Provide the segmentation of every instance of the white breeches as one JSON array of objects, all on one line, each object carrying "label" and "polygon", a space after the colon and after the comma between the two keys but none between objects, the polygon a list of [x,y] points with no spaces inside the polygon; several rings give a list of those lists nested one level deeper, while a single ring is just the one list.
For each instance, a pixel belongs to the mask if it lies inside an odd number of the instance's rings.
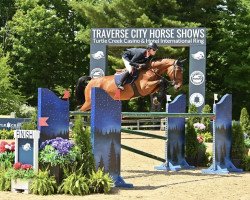
[{"label": "white breeches", "polygon": [[128,61],[122,57],[122,59],[126,68],[129,72],[130,74],[132,72],[133,66],[132,67],[129,63],[129,61]]}]

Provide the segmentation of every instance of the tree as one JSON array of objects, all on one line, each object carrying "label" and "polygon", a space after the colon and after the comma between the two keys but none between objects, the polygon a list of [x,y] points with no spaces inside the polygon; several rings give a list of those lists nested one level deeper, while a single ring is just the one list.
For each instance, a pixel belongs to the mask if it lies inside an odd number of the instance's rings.
[{"label": "tree", "polygon": [[17,0],[16,5],[18,9],[17,10],[11,21],[8,22],[1,34],[6,36],[5,51],[10,51],[10,65],[13,69],[13,73],[18,77],[14,84],[20,86],[20,91],[29,98],[29,102],[33,105],[36,105],[37,87],[45,87],[54,91],[57,86],[59,86],[66,88],[70,88],[73,95],[76,81],[80,74],[87,74],[87,68],[88,58],[84,54],[89,51],[89,47],[80,41],[77,40],[78,20],[80,20],[71,9],[67,1],[59,1],[37,0],[27,1]]},{"label": "tree", "polygon": [[246,108],[244,108],[246,107],[242,108],[240,116],[240,124],[242,128],[243,133],[246,133],[249,137],[250,135],[250,124],[249,115]]},{"label": "tree", "polygon": [[248,100],[250,97],[250,93],[249,86],[250,82],[249,78],[250,72],[249,60],[250,58],[249,54],[250,50],[249,30],[250,26],[250,3],[245,0],[231,0],[223,1],[219,0],[207,1],[201,1],[195,0],[191,1],[183,0],[176,0],[180,6],[180,17],[181,21],[186,21],[198,23],[203,27],[207,27],[207,66],[206,89],[207,93],[206,98],[207,103],[213,103],[213,93],[219,93],[222,95],[229,93],[233,94],[233,118],[238,118],[240,109],[240,105],[246,105],[247,109],[250,109],[250,104]]},{"label": "tree", "polygon": [[24,101],[24,97],[20,95],[20,94],[17,88],[14,88],[12,82],[11,82],[14,78],[15,77],[11,75],[11,71],[12,71],[8,63],[9,56],[8,55],[4,56],[0,47],[0,106],[0,114],[10,114],[10,112],[17,112]]}]

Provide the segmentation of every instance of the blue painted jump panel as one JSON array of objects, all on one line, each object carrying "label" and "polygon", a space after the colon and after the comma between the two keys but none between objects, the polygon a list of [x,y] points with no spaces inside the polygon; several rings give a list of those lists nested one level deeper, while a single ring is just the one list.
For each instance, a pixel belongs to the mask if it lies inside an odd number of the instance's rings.
[{"label": "blue painted jump panel", "polygon": [[213,123],[213,163],[211,167],[202,171],[203,173],[216,174],[226,174],[230,172],[241,172],[244,170],[236,168],[231,161],[230,150],[231,150],[232,142],[232,95],[226,93],[218,103],[213,105],[213,110],[216,115],[216,117]]},{"label": "blue painted jump panel", "polygon": [[[166,162],[164,163],[160,166],[155,167],[155,169],[160,170],[168,170],[177,171],[183,168],[187,169],[194,168],[187,163],[185,157],[185,117],[175,118],[168,117],[167,119],[166,117],[166,137],[167,139],[165,149],[165,154]],[[186,111],[186,95],[178,95],[174,100],[174,101],[168,104],[167,102],[166,106],[166,112],[169,113],[185,113]]]},{"label": "blue painted jump panel", "polygon": [[92,88],[91,95],[91,137],[93,149],[94,159],[95,157],[96,168],[104,168],[104,171],[109,173],[112,177],[115,183],[115,187],[133,187],[133,185],[125,183],[123,179],[120,174],[121,156],[121,102],[113,100],[105,91],[99,88]]},{"label": "blue painted jump panel", "polygon": [[47,122],[48,126],[39,126],[38,124],[38,129],[40,132],[40,143],[46,140],[51,139],[58,137],[63,137],[61,138],[68,139],[69,137],[69,101],[67,100],[63,100],[57,97],[53,92],[48,89],[44,88],[38,88],[38,121],[42,118],[48,118],[46,122]]}]

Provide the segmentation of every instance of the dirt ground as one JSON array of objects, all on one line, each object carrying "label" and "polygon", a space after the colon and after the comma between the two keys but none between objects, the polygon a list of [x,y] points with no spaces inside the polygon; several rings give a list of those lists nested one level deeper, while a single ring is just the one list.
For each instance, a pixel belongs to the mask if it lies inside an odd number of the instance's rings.
[{"label": "dirt ground", "polygon": [[[201,169],[189,170],[184,170],[177,172],[156,171],[153,167],[162,164],[158,161],[154,160],[123,150],[122,149],[121,168],[121,174],[125,181],[134,185],[134,188],[129,189],[119,188],[114,188],[111,194],[107,195],[102,194],[98,195],[78,196],[60,195],[42,196],[19,194],[8,192],[0,192],[0,200],[71,200],[115,200],[119,199],[130,200],[135,200],[139,199],[148,200],[155,199],[159,200],[163,199],[186,200],[192,199],[207,200],[213,199],[218,200],[250,200],[250,173],[231,173],[227,175],[209,175],[201,173]],[[126,134],[122,134],[122,144],[130,146],[164,158],[164,152],[165,146],[164,141],[156,139],[151,139],[139,136],[133,136]],[[157,131],[156,134],[164,135],[164,132]]]}]

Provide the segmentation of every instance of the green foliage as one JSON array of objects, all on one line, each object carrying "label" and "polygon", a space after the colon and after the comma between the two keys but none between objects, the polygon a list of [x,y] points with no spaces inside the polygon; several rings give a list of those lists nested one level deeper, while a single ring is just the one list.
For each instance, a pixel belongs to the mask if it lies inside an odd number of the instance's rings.
[{"label": "green foliage", "polygon": [[[197,135],[194,127],[194,123],[197,122],[197,118],[193,117],[189,117],[187,121],[186,132],[186,144],[185,142],[186,150],[186,157],[189,162],[195,161],[197,159],[198,153],[198,146]],[[189,113],[195,113],[197,112],[197,108],[193,105],[192,104],[189,108]]]},{"label": "green foliage", "polygon": [[14,131],[12,130],[8,130],[2,129],[4,130],[0,130],[0,139],[14,139]]},{"label": "green foliage", "polygon": [[111,189],[111,188],[113,185],[113,181],[109,174],[105,174],[103,171],[103,169],[98,169],[98,171],[97,172],[93,171],[89,179],[89,186],[91,193],[103,193],[107,194]]},{"label": "green foliage", "polygon": [[63,168],[68,165],[71,165],[76,159],[79,153],[79,149],[77,147],[73,147],[67,154],[63,155],[59,154],[57,150],[52,146],[50,145],[46,145],[42,151],[41,149],[39,156],[39,160],[41,163],[41,164],[49,166],[59,166]]},{"label": "green foliage", "polygon": [[239,122],[233,121],[232,126],[232,141],[231,154],[231,158],[234,159],[238,159],[242,161],[243,161],[245,154],[245,148],[243,132],[241,126]]},{"label": "green foliage", "polygon": [[246,139],[244,141],[245,147],[250,149],[250,138]]},{"label": "green foliage", "polygon": [[75,144],[79,149],[80,153],[80,157],[77,158],[77,168],[82,170],[82,174],[87,176],[87,178],[94,169],[95,171],[95,164],[94,157],[92,152],[92,148],[90,134],[90,129],[88,129],[86,128],[84,132],[83,127],[82,118],[81,116],[77,116],[77,117],[74,124],[73,131],[73,139]]},{"label": "green foliage", "polygon": [[13,152],[3,152],[5,153],[0,153],[0,167],[6,169],[11,168],[14,162],[15,157],[15,153]]},{"label": "green foliage", "polygon": [[13,87],[12,81],[15,77],[14,78],[12,74],[11,76],[12,71],[11,67],[8,64],[9,56],[4,56],[2,53],[1,44],[0,47],[0,106],[0,114],[9,114],[9,113],[14,111],[17,112],[20,106],[24,101],[24,99],[20,94],[18,90]]},{"label": "green foliage", "polygon": [[9,62],[13,68],[13,72],[17,77],[14,84],[19,87],[21,92],[27,97],[30,104],[35,106],[36,102],[37,93],[37,88],[40,87],[54,89],[58,86],[71,89],[73,95],[76,80],[80,77],[79,73],[84,74],[88,74],[88,68],[89,58],[85,56],[89,50],[89,45],[85,45],[80,41],[76,40],[76,36],[84,21],[81,17],[77,16],[68,4],[69,1],[56,1],[42,0],[22,1],[18,0],[16,3],[17,10],[11,20],[7,22],[3,30],[1,31],[0,36],[4,37],[4,50],[11,52]]},{"label": "green foliage", "polygon": [[208,166],[209,160],[209,154],[206,153],[207,146],[202,142],[203,143],[198,143],[198,147],[197,160],[197,166]]},{"label": "green foliage", "polygon": [[250,138],[250,121],[248,112],[246,108],[242,108],[240,116],[240,124],[242,128],[244,134],[245,132]]},{"label": "green foliage", "polygon": [[34,178],[35,174],[34,170],[32,169],[21,169],[17,170],[13,168],[9,168],[6,174],[7,177],[13,179],[30,179]]},{"label": "green foliage", "polygon": [[205,142],[212,142],[213,141],[213,137],[211,133],[212,132],[206,132],[202,134],[201,134],[204,139]]},{"label": "green foliage", "polygon": [[250,156],[245,156],[244,161],[244,167],[245,171],[250,171]]},{"label": "green foliage", "polygon": [[89,194],[89,192],[88,179],[84,176],[80,175],[82,174],[78,174],[75,172],[71,174],[66,178],[65,178],[60,186],[59,185],[58,191],[59,193],[75,195],[84,195]]},{"label": "green foliage", "polygon": [[6,169],[5,169],[1,167],[0,168],[0,191],[10,191],[11,187],[11,178],[6,176],[6,171],[7,173]]},{"label": "green foliage", "polygon": [[43,195],[50,195],[56,193],[57,189],[57,186],[56,181],[54,176],[50,176],[48,171],[39,171],[38,173],[33,180],[30,190],[32,194]]},{"label": "green foliage", "polygon": [[21,126],[23,130],[37,130],[37,112],[32,112],[31,119],[31,121],[22,123],[22,126]]},{"label": "green foliage", "polygon": [[37,109],[34,107],[24,104],[22,105],[21,106],[18,113],[16,114],[20,117],[25,118],[33,118],[35,115],[37,118],[36,112],[37,114]]},{"label": "green foliage", "polygon": [[[209,132],[210,130],[210,124],[211,120],[210,117],[202,117],[201,119],[201,123],[203,123],[206,127],[205,131]],[[202,110],[202,113],[211,113],[211,107],[209,105],[205,105]]]}]

